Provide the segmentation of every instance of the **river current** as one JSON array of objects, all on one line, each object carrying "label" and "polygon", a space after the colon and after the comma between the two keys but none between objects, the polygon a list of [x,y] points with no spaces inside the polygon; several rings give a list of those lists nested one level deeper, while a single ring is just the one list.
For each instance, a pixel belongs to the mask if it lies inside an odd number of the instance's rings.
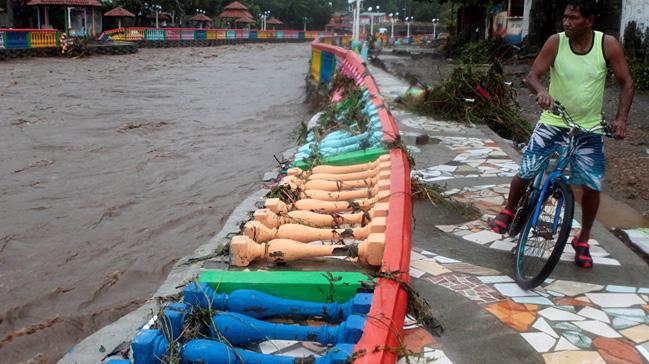
[{"label": "river current", "polygon": [[307,44],[260,44],[202,48],[141,49],[137,54],[76,59],[38,58],[0,62],[0,298],[0,363],[36,362],[54,363],[78,341],[142,304],[160,285],[177,259],[193,251],[217,232],[233,208],[260,185],[261,176],[275,165],[274,156],[294,144],[289,134],[306,115],[304,82],[311,45]]}]

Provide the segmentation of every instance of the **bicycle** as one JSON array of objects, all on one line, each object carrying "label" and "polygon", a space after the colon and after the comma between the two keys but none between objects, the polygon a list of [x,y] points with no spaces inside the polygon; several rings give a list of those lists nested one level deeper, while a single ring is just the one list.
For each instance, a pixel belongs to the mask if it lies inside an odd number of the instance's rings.
[{"label": "bicycle", "polygon": [[[530,183],[515,209],[514,216],[508,230],[509,236],[514,237],[519,235],[515,251],[515,280],[522,289],[532,289],[544,282],[559,261],[564,249],[572,227],[574,208],[574,198],[569,179],[564,173],[570,162],[575,150],[574,139],[578,132],[595,133],[601,130],[606,137],[613,137],[612,128],[604,121],[589,130],[577,125],[560,103],[555,101],[552,111],[555,115],[560,116],[565,124],[570,127],[568,142],[566,147],[561,148],[559,153],[553,157],[558,157],[558,162],[554,168],[542,168],[535,178],[533,183]],[[546,167],[552,156],[544,162]]]}]

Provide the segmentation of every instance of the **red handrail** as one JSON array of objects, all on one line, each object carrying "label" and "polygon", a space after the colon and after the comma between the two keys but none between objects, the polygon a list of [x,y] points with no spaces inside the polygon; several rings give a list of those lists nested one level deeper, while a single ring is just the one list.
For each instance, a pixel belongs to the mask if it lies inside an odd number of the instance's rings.
[{"label": "red handrail", "polygon": [[[412,208],[409,164],[406,154],[401,149],[392,149],[390,153],[391,167],[389,209],[385,234],[385,245],[381,271],[391,278],[379,278],[374,293],[374,297],[363,334],[359,342],[355,345],[353,358],[355,363],[372,364],[394,364],[398,358],[395,349],[401,345],[403,326],[408,304],[408,296],[401,284],[410,284],[409,266],[410,260]],[[376,84],[359,55],[352,51],[336,46],[324,44],[315,39],[311,47],[336,55],[337,59],[342,60],[341,71],[353,78],[359,86],[364,85],[370,94],[371,100],[377,108],[384,135],[383,140],[389,142],[398,138],[399,131],[395,121],[386,106]]]}]

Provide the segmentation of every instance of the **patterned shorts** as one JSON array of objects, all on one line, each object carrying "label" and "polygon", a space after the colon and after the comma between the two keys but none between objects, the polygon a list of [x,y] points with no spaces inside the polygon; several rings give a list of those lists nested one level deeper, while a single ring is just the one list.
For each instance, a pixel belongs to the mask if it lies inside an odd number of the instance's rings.
[{"label": "patterned shorts", "polygon": [[[571,173],[571,185],[584,185],[599,192],[605,172],[605,165],[603,135],[578,132],[574,139],[575,150],[569,165]],[[549,158],[555,151],[559,152],[567,147],[569,139],[568,135],[569,129],[538,123],[523,154],[521,165],[518,175],[524,179],[532,179],[547,166]]]}]

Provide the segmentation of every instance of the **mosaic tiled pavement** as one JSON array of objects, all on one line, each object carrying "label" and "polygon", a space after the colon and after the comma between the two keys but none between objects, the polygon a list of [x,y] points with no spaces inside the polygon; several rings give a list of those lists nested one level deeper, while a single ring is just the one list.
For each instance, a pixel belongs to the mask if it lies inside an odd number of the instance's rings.
[{"label": "mosaic tiled pavement", "polygon": [[[599,284],[563,279],[550,278],[540,287],[532,291],[521,290],[510,276],[502,273],[500,269],[487,268],[455,258],[452,254],[438,255],[434,253],[437,241],[420,242],[412,252],[410,274],[416,282],[425,282],[445,289],[452,295],[469,300],[500,322],[503,328],[514,330],[521,337],[520,345],[527,345],[541,357],[528,362],[563,363],[649,363],[649,278],[636,278],[641,285],[614,285],[607,282],[621,283],[636,272],[624,272],[627,262],[610,253],[610,239],[616,239],[601,227],[597,232],[604,230],[606,236],[594,234],[590,242],[595,268],[591,271],[610,272],[605,269],[620,269],[621,274],[608,277],[605,272]],[[393,108],[393,113],[405,137],[412,137],[422,133],[428,134],[435,147],[407,146],[416,153],[417,169],[411,174],[424,181],[446,186],[446,194],[455,200],[472,204],[480,209],[482,216],[479,220],[450,224],[433,223],[434,227],[454,238],[480,249],[489,248],[495,255],[509,257],[515,244],[510,238],[488,231],[487,222],[503,207],[508,191],[508,182],[519,167],[512,157],[512,148],[503,149],[507,143],[478,128],[430,119]],[[407,86],[404,82],[380,70],[371,69],[381,90],[386,97],[400,95]],[[466,362],[484,362],[480,356],[484,350],[497,350],[490,358],[498,358],[500,349],[487,346],[476,350],[473,358],[444,347],[449,358],[461,357]],[[460,323],[442,322],[450,329],[460,333],[459,340],[473,342],[471,327],[476,326],[466,320]],[[630,237],[647,243],[649,248],[649,232],[641,229],[626,232]],[[568,243],[562,257],[562,264],[571,264],[574,252]],[[521,362],[522,358],[502,357],[503,362]],[[572,235],[579,230],[579,222],[574,219]],[[442,251],[453,252],[460,248],[446,246]],[[427,297],[434,307],[437,297]],[[514,344],[489,341],[485,342],[499,345]],[[421,236],[428,237],[433,233],[425,230]],[[578,271],[577,277],[589,277]],[[426,152],[440,155],[425,156]],[[621,254],[618,246],[615,254]],[[448,238],[447,242],[458,241]],[[644,265],[640,271],[646,272]]]},{"label": "mosaic tiled pavement", "polygon": [[414,250],[411,259],[411,276],[449,289],[481,305],[503,323],[517,331],[537,352],[541,353],[547,363],[601,363],[608,362],[631,363],[649,363],[649,288],[612,285],[598,285],[572,281],[548,279],[542,286],[532,291],[521,290],[511,277],[501,274],[497,271],[438,255],[430,251]]}]

